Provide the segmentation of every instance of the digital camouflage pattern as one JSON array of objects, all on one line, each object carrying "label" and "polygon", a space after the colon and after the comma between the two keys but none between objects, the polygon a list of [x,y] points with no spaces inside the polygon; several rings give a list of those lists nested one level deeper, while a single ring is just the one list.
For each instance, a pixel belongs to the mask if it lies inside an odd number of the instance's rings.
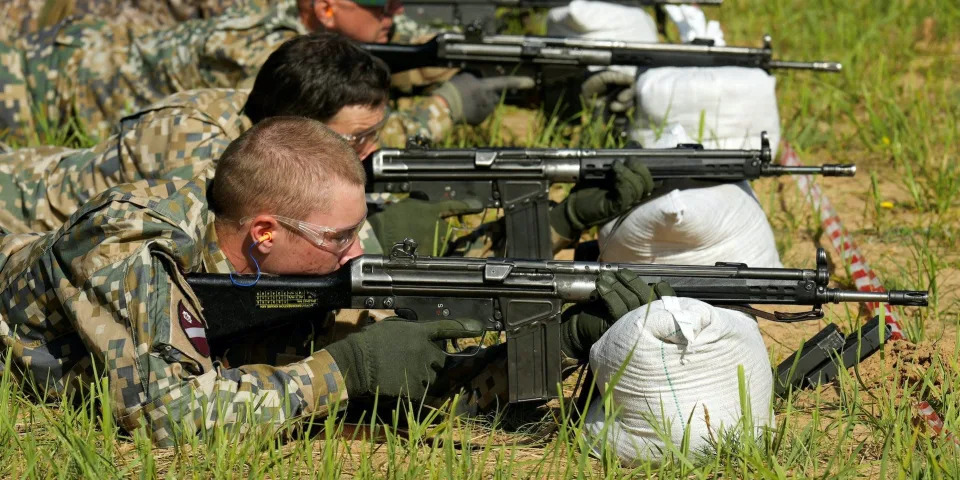
[{"label": "digital camouflage pattern", "polygon": [[72,149],[53,147],[22,149],[0,156],[0,230],[10,233],[45,232],[56,229],[84,203],[110,187],[143,179],[190,179],[211,166],[231,142],[252,125],[250,120],[240,113],[249,92],[230,89],[204,89],[179,93],[122,120],[117,133],[88,149]]},{"label": "digital camouflage pattern", "polygon": [[[213,164],[231,142],[252,125],[251,121],[241,112],[250,91],[241,89],[202,89],[178,93],[122,120],[118,132],[90,148],[36,147],[0,155],[0,233],[48,232],[57,228],[84,203],[110,187],[143,179],[189,179]],[[445,113],[434,98],[426,97],[414,102],[410,110],[389,112],[382,141],[394,146],[402,146],[409,135],[427,135],[432,139],[440,139],[450,124],[435,120],[436,112]],[[383,253],[370,225],[366,223],[359,233],[366,253]]]},{"label": "digital camouflage pattern", "polygon": [[116,22],[133,24],[150,29],[172,26],[182,21],[199,18],[208,18],[223,12],[233,0],[4,0],[0,6],[0,40],[9,41],[53,25],[71,16],[94,15],[103,18],[109,18]]},{"label": "digital camouflage pattern", "polygon": [[259,423],[276,425],[301,415],[326,415],[333,406],[346,402],[346,390],[338,366],[323,349],[302,360],[284,366],[248,365],[226,368],[213,361],[203,329],[204,319],[199,303],[182,274],[194,272],[229,273],[233,268],[218,246],[213,214],[205,203],[210,169],[193,180],[159,181],[148,180],[120,186],[103,193],[80,209],[58,230],[42,235],[8,235],[0,237],[0,339],[12,352],[15,372],[33,381],[47,398],[60,398],[87,391],[96,371],[106,377],[118,424],[129,432],[145,426],[158,446],[171,446],[180,430],[203,432],[218,424],[244,429]]},{"label": "digital camouflage pattern", "polygon": [[107,132],[123,115],[156,102],[175,92],[198,88],[249,86],[266,57],[283,42],[306,31],[299,21],[296,0],[245,0],[230,7],[221,15],[208,19],[187,21],[173,27],[154,31],[146,31],[134,25],[113,22],[93,16],[69,19],[56,26],[17,40],[15,44],[0,47],[0,57],[7,72],[0,81],[0,130],[10,129],[11,141],[23,143],[38,129],[41,119],[57,128],[67,125],[71,117],[79,118],[89,132]]},{"label": "digital camouflage pattern", "polygon": [[397,100],[394,107],[389,110],[387,119],[380,134],[380,142],[384,147],[395,148],[404,148],[411,137],[421,137],[431,142],[440,142],[453,127],[453,122],[450,114],[450,110],[445,100],[438,96],[426,96],[424,97],[404,97]]},{"label": "digital camouflage pattern", "polygon": [[[77,118],[88,133],[102,136],[111,133],[110,128],[125,114],[161,100],[170,94],[196,88],[231,88],[251,86],[259,67],[274,50],[285,41],[307,31],[300,21],[296,0],[240,0],[220,15],[209,19],[191,20],[172,27],[153,31],[130,23],[116,22],[95,16],[70,18],[57,25],[0,46],[0,129],[0,135],[8,129],[6,141],[21,144],[34,141],[44,127],[63,128]],[[401,29],[400,37],[412,34]]]}]

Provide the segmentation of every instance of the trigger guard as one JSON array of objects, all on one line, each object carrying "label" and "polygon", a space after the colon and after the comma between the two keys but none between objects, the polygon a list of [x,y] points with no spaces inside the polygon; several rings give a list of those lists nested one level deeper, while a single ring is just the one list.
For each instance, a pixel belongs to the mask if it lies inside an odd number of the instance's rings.
[{"label": "trigger guard", "polygon": [[[469,358],[474,357],[479,354],[482,349],[482,345],[471,345],[466,348],[466,350],[461,350],[459,344],[458,339],[449,339],[445,341],[457,351],[451,353],[445,347],[444,354],[449,357],[460,358]],[[486,333],[492,330],[488,329],[484,329],[479,336],[481,339],[485,337]]]}]

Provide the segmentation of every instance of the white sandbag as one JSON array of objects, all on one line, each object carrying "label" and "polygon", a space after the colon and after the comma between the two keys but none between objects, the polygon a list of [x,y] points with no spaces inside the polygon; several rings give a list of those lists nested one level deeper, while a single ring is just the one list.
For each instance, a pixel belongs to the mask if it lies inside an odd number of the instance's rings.
[{"label": "white sandbag", "polygon": [[715,46],[725,46],[724,34],[718,21],[713,20],[707,21],[704,13],[699,7],[692,5],[664,5],[663,8],[668,18],[676,25],[680,38],[683,43],[689,43],[699,39],[704,40],[713,40]]},{"label": "white sandbag", "polygon": [[623,217],[601,227],[598,237],[602,261],[645,263],[711,265],[719,261],[745,263],[750,266],[781,267],[772,230],[762,209],[747,182],[741,182],[696,188],[675,189],[666,194],[642,204]]},{"label": "white sandbag", "polygon": [[602,402],[592,404],[586,416],[585,429],[597,454],[601,445],[617,454],[623,465],[634,466],[644,460],[659,462],[664,456],[664,437],[680,448],[685,428],[689,428],[690,452],[702,452],[727,429],[740,429],[741,408],[738,384],[738,365],[743,367],[753,426],[758,430],[773,423],[770,407],[773,379],[766,349],[754,319],[745,314],[712,306],[694,299],[668,297],[633,311],[616,322],[591,349],[590,363],[599,385],[609,384],[623,365],[623,373],[612,393],[611,422],[604,431],[605,414]]},{"label": "white sandbag", "polygon": [[547,15],[547,36],[565,36],[641,42],[658,42],[656,23],[652,17],[641,8],[597,1],[573,0],[568,6],[552,8]]},{"label": "white sandbag", "polygon": [[729,149],[760,148],[760,132],[767,131],[774,151],[780,139],[779,117],[775,92],[776,79],[762,70],[738,67],[681,68],[666,67],[647,70],[640,75],[636,83],[637,112],[635,129],[631,133],[631,138],[647,146],[656,140],[658,128],[670,123],[680,124],[696,138],[703,122],[701,143],[707,148]]},{"label": "white sandbag", "polygon": [[[640,205],[622,217],[607,223],[599,229],[598,239],[601,252],[600,259],[606,261],[641,263],[712,265],[719,261],[744,263],[754,267],[782,267],[771,227],[748,182],[703,186],[688,186],[676,189]],[[651,148],[671,148],[679,144],[692,142],[682,125],[670,124],[665,127],[660,138],[648,146]]]}]

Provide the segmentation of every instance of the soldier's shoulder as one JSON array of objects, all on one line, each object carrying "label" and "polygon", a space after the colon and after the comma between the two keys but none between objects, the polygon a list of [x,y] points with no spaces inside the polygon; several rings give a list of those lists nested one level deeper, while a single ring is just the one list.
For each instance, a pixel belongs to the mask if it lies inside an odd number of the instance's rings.
[{"label": "soldier's shoulder", "polygon": [[197,220],[209,216],[209,206],[207,202],[207,191],[214,174],[214,168],[207,168],[195,177],[188,179],[168,180],[148,179],[116,186],[101,193],[92,199],[77,211],[72,218],[81,218],[99,211],[101,215],[111,216],[116,214],[127,215],[127,212],[140,211],[160,217],[168,223],[174,224],[188,231]]},{"label": "soldier's shoulder", "polygon": [[228,7],[220,14],[210,18],[206,23],[194,23],[198,26],[207,25],[227,26],[233,28],[248,28],[266,23],[299,23],[299,11],[296,0],[238,0]]},{"label": "soldier's shoulder", "polygon": [[250,90],[244,89],[222,88],[201,88],[197,89],[186,90],[175,93],[151,105],[144,109],[145,111],[156,110],[172,107],[190,107],[202,111],[206,110],[212,105],[234,106],[238,105],[242,107],[246,100]]},{"label": "soldier's shoulder", "polygon": [[125,117],[121,121],[124,131],[133,128],[134,124],[148,117],[153,120],[160,118],[169,117],[180,119],[184,117],[190,117],[204,122],[223,125],[237,122],[243,115],[242,110],[250,91],[243,89],[215,88],[206,88],[183,91],[175,93],[137,112]]}]

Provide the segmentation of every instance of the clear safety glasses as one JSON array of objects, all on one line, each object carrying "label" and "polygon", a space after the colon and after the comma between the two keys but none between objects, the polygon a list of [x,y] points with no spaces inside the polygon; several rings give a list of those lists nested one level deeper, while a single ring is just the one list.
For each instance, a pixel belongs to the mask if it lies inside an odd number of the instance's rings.
[{"label": "clear safety glasses", "polygon": [[[316,225],[292,218],[276,215],[269,215],[279,223],[290,229],[294,230],[317,247],[324,250],[335,254],[339,254],[350,248],[356,240],[365,222],[365,218],[355,226],[339,229]],[[240,220],[240,224],[245,224],[255,217],[249,216]]]},{"label": "clear safety glasses", "polygon": [[371,128],[356,134],[338,134],[355,150],[362,146],[378,142],[380,137],[380,133],[386,121],[386,117]]}]

